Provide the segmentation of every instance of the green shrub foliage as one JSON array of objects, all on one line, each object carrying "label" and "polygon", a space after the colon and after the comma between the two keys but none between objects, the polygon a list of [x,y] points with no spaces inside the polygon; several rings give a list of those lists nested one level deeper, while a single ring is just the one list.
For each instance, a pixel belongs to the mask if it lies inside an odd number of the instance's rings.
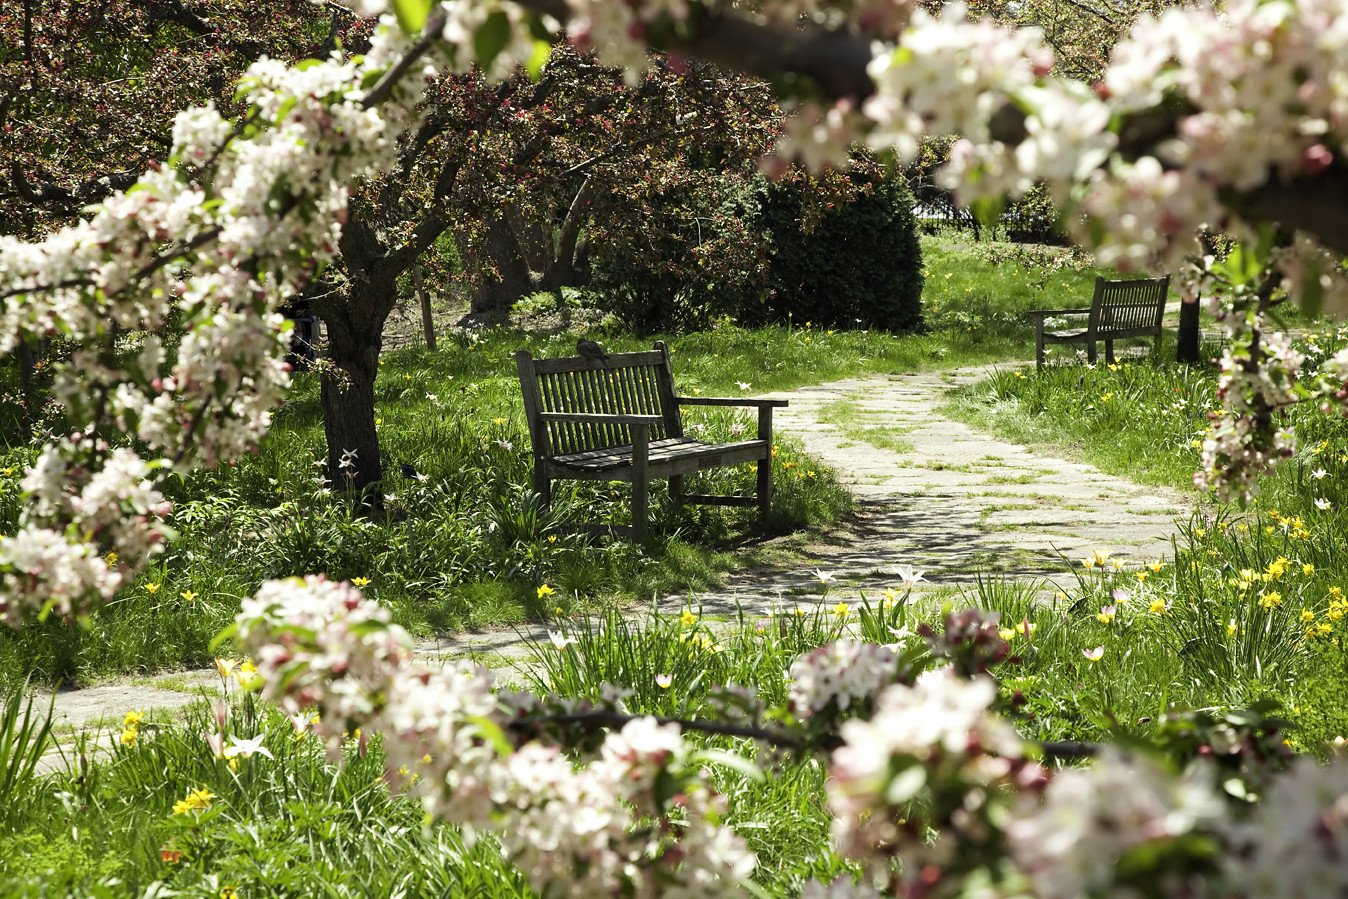
[{"label": "green shrub foliage", "polygon": [[902,178],[874,164],[859,161],[848,173],[817,178],[798,172],[767,186],[761,208],[761,229],[769,242],[769,290],[757,307],[742,310],[740,317],[746,320],[811,322],[822,327],[880,329],[896,333],[921,328],[922,260],[911,195]]}]

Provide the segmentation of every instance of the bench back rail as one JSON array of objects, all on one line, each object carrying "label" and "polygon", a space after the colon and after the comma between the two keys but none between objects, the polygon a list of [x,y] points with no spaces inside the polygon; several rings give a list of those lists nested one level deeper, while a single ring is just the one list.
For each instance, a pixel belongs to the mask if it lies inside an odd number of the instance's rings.
[{"label": "bench back rail", "polygon": [[525,409],[535,447],[541,448],[544,455],[559,455],[633,444],[630,424],[540,420],[539,413],[597,413],[611,415],[656,415],[662,422],[650,427],[649,438],[655,440],[683,435],[669,370],[666,349],[611,355],[605,363],[580,356],[519,362]]},{"label": "bench back rail", "polygon": [[1090,329],[1097,339],[1118,338],[1137,336],[1154,336],[1160,333],[1168,289],[1169,276],[1155,279],[1111,281],[1097,277],[1091,312]]}]

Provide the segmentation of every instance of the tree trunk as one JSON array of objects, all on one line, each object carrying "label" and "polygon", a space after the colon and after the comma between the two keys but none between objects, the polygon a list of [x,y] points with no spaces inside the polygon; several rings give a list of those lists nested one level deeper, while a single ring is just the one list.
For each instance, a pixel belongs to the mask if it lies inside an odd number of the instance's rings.
[{"label": "tree trunk", "polygon": [[1198,296],[1190,296],[1186,293],[1182,295],[1178,330],[1176,355],[1179,362],[1194,365],[1201,362],[1200,335],[1199,321],[1200,317],[1200,305]]},{"label": "tree trunk", "polygon": [[471,302],[471,311],[475,314],[498,314],[506,310],[517,300],[535,290],[534,282],[515,235],[504,219],[498,218],[488,226],[482,253],[486,265],[494,265],[497,274],[483,279]]},{"label": "tree trunk", "polygon": [[375,510],[382,506],[382,498],[378,485],[382,475],[379,444],[375,420],[374,388],[378,367],[380,336],[371,339],[369,334],[359,334],[345,323],[335,326],[330,320],[328,324],[330,366],[324,368],[321,381],[321,401],[327,449],[327,474],[335,490],[348,491]]},{"label": "tree trunk", "polygon": [[422,271],[420,265],[414,265],[411,270],[412,283],[419,302],[422,319],[424,337],[429,350],[435,351],[437,347],[436,335],[430,297],[425,287]]},{"label": "tree trunk", "polygon": [[18,368],[21,392],[26,413],[30,421],[35,420],[42,403],[38,390],[36,372],[38,355],[26,338],[20,337],[15,350],[16,362]]}]

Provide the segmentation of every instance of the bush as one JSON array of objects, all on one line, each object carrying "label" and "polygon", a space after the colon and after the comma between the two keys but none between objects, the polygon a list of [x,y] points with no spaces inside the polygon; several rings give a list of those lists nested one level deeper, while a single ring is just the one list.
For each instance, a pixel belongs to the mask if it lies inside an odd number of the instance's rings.
[{"label": "bush", "polygon": [[823,327],[864,327],[899,332],[921,328],[922,260],[911,195],[903,180],[868,162],[859,162],[849,173],[819,179],[800,173],[766,186],[756,231],[766,234],[769,245],[769,292],[756,303],[746,303],[737,316],[747,322],[806,320]]}]

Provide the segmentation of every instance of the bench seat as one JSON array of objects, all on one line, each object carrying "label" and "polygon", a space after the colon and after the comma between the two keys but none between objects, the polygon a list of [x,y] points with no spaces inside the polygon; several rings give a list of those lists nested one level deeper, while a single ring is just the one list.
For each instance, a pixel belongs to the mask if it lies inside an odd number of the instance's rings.
[{"label": "bench seat", "polygon": [[[762,459],[767,455],[766,443],[758,440],[721,444],[711,444],[687,438],[663,438],[649,442],[647,460],[648,474],[653,477],[661,477]],[[631,444],[555,456],[548,460],[550,469],[565,469],[570,477],[583,478],[588,474],[608,480],[626,480],[633,460],[634,448]]]}]

